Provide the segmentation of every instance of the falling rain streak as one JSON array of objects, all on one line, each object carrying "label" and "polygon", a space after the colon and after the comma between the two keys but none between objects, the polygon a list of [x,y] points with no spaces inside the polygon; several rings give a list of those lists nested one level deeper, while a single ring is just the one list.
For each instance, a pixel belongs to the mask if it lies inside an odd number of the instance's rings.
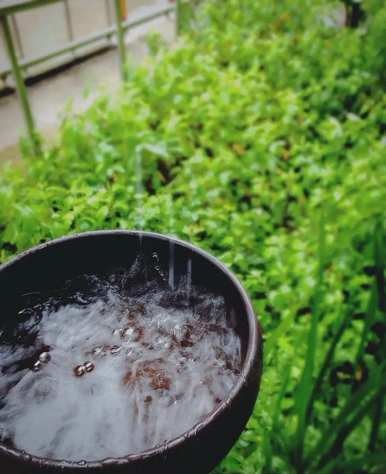
[{"label": "falling rain streak", "polygon": [[175,246],[174,241],[170,240],[169,243],[169,288],[174,291],[175,285]]},{"label": "falling rain streak", "polygon": [[190,301],[191,292],[192,284],[192,262],[191,258],[188,258],[187,263],[186,283],[186,287],[187,297],[188,301]]},{"label": "falling rain streak", "polygon": [[140,145],[135,148],[135,187],[136,209],[136,227],[142,231],[144,222],[143,214],[143,184],[142,161],[142,148]]}]

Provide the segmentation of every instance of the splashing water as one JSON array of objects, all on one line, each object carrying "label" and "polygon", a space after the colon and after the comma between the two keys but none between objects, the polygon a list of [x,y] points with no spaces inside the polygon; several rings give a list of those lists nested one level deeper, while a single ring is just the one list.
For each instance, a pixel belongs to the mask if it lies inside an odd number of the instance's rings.
[{"label": "splashing water", "polygon": [[144,220],[143,211],[143,188],[142,165],[142,148],[139,144],[135,150],[135,188],[136,192],[135,196],[136,200],[136,225],[138,229],[143,229]]},{"label": "splashing water", "polygon": [[[34,455],[56,459],[97,461],[108,457],[119,457],[153,448],[184,433],[205,417],[227,396],[237,380],[241,365],[241,349],[232,314],[221,295],[202,292],[191,283],[191,260],[187,260],[188,276],[180,289],[173,280],[170,291],[163,281],[149,281],[140,285],[133,283],[133,274],[112,276],[109,281],[92,278],[90,283],[98,289],[92,296],[78,295],[66,303],[51,301],[23,314],[17,331],[28,337],[11,345],[6,338],[0,340],[0,440]],[[190,294],[190,304],[186,300],[187,290]],[[37,361],[39,365],[37,370],[32,369]]]},{"label": "splashing water", "polygon": [[[170,240],[169,243],[169,288],[174,291],[175,269],[175,246],[174,241]],[[169,196],[168,199],[169,224],[169,232],[174,235],[175,227],[174,213],[173,202],[171,196]]]}]

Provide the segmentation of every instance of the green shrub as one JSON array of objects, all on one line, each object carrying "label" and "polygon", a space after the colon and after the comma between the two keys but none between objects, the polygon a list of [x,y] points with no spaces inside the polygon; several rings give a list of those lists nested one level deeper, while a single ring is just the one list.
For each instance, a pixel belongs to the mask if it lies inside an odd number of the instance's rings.
[{"label": "green shrub", "polygon": [[[175,234],[213,252],[237,274],[248,291],[265,332],[265,367],[261,393],[253,416],[236,446],[215,472],[233,474],[309,472],[385,473],[384,447],[386,442],[385,395],[385,221],[386,183],[384,61],[386,8],[376,0],[363,1],[364,17],[357,29],[339,26],[332,21],[337,3],[292,0],[208,0],[196,14],[191,28],[170,52],[152,38],[153,57],[146,66],[130,71],[128,84],[113,96],[101,94],[85,114],[65,118],[55,146],[47,146],[42,156],[25,156],[25,167],[8,169],[0,180],[0,260],[39,242],[65,234],[101,228],[133,228],[140,222],[146,230]],[[137,162],[143,164],[141,193],[135,180]]]}]

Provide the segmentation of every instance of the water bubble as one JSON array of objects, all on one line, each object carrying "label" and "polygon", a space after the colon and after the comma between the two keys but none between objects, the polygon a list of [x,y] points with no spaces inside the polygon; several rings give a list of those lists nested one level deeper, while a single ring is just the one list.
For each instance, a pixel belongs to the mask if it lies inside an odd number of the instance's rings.
[{"label": "water bubble", "polygon": [[39,361],[43,363],[48,363],[51,359],[51,357],[49,353],[47,352],[42,352],[39,356]]},{"label": "water bubble", "polygon": [[75,376],[79,377],[83,376],[86,372],[86,367],[85,369],[84,365],[79,365],[75,367],[73,371],[74,371]]},{"label": "water bubble", "polygon": [[119,354],[122,348],[122,347],[115,345],[111,347],[110,351],[111,355],[115,355]]},{"label": "water bubble", "polygon": [[92,351],[92,355],[96,357],[101,356],[103,355],[104,351],[103,347],[99,346],[95,347],[94,347]]},{"label": "water bubble", "polygon": [[114,329],[112,333],[113,336],[118,337],[122,337],[123,333],[124,335],[124,330],[121,328],[117,329]]},{"label": "water bubble", "polygon": [[42,368],[42,364],[39,360],[37,361],[33,364],[32,370],[35,372],[37,372],[41,370]]},{"label": "water bubble", "polygon": [[88,361],[87,360],[84,364],[84,369],[85,367],[86,372],[88,372],[88,373],[93,371],[95,367],[95,366],[92,362]]}]

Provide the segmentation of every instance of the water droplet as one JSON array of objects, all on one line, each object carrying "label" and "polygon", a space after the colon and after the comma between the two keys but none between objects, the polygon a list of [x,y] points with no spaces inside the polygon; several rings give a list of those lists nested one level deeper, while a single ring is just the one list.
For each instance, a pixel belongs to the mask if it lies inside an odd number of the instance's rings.
[{"label": "water droplet", "polygon": [[118,328],[120,329],[114,329],[112,333],[113,336],[117,337],[121,337],[123,335],[124,331],[122,328]]},{"label": "water droplet", "polygon": [[48,363],[51,359],[51,357],[49,353],[47,352],[42,352],[39,356],[39,361],[43,363]]},{"label": "water droplet", "polygon": [[122,348],[120,346],[114,345],[116,346],[112,346],[110,350],[111,355],[116,355],[120,353],[118,352],[120,352]]},{"label": "water droplet", "polygon": [[95,367],[95,366],[92,362],[88,361],[87,360],[84,364],[84,369],[85,367],[86,372],[88,372],[88,373],[93,371]]},{"label": "water droplet", "polygon": [[32,370],[36,372],[40,370],[41,370],[42,366],[42,364],[39,360],[37,361],[33,364]]},{"label": "water droplet", "polygon": [[86,368],[82,365],[79,365],[74,368],[74,372],[75,376],[79,377],[83,376],[86,372]]},{"label": "water droplet", "polygon": [[103,355],[103,347],[99,346],[95,347],[94,347],[92,351],[92,355],[96,357]]}]

